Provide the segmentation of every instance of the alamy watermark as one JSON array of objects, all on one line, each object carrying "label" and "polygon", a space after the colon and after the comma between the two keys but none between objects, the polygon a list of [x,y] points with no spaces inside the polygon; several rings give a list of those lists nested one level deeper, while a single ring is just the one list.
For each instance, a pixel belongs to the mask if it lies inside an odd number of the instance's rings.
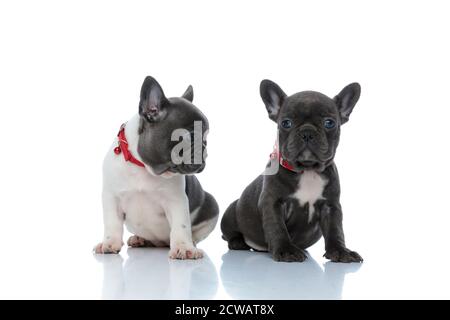
[{"label": "alamy watermark", "polygon": [[[202,121],[194,121],[194,128],[193,132],[183,128],[179,128],[173,131],[171,137],[171,141],[180,141],[173,148],[171,151],[171,160],[174,165],[186,164],[193,164],[200,165],[205,161],[206,155],[206,140],[208,131],[203,132]],[[265,175],[273,175],[277,173],[280,165],[278,152],[275,146],[275,151],[271,154],[269,163],[262,174]],[[278,145],[278,136],[277,138],[276,146]]]}]

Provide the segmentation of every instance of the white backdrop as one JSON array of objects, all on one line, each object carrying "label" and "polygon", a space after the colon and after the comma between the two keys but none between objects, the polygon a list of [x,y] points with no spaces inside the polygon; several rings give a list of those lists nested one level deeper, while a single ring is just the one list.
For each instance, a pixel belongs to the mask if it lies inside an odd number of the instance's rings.
[{"label": "white backdrop", "polygon": [[[103,157],[121,124],[137,112],[140,86],[146,74],[155,76],[168,96],[180,96],[190,83],[194,88],[194,102],[210,120],[207,167],[199,176],[204,188],[216,196],[222,211],[264,167],[276,136],[275,124],[269,120],[259,94],[259,82],[265,78],[275,80],[287,94],[310,89],[334,96],[348,83],[356,81],[362,85],[362,94],[349,122],[342,129],[341,143],[336,160],[341,176],[344,225],[348,245],[366,259],[359,271],[348,276],[342,294],[343,298],[450,298],[448,269],[450,234],[448,149],[450,46],[449,4],[445,1],[318,1],[307,3],[295,1],[1,1],[0,6],[0,114],[1,118],[0,201],[0,298],[95,298],[100,297],[102,270],[89,251],[102,237],[101,190],[101,165]],[[200,247],[204,248],[219,273],[226,247],[217,229]],[[322,241],[310,250],[311,255],[322,265],[323,245]],[[233,297],[220,284],[214,298]]]}]

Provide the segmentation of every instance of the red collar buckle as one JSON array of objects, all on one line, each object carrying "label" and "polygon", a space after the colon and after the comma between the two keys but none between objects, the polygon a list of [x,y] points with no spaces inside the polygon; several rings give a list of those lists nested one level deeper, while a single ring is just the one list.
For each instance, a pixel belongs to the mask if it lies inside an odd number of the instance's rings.
[{"label": "red collar buckle", "polygon": [[118,136],[118,146],[114,148],[114,152],[117,156],[121,153],[123,154],[125,161],[128,161],[140,167],[145,167],[145,165],[140,161],[135,158],[131,153],[128,148],[128,142],[126,138],[125,131],[125,129],[126,123],[125,123],[121,125],[120,130],[117,136]]}]

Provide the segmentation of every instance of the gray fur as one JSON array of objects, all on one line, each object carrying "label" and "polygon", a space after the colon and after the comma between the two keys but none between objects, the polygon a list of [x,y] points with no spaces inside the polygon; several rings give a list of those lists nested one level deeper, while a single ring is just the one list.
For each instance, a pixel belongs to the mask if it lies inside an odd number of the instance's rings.
[{"label": "gray fur", "polygon": [[[280,166],[279,171],[274,175],[260,175],[245,189],[240,198],[231,204],[225,212],[221,222],[223,237],[228,243],[230,249],[242,250],[266,248],[276,261],[303,261],[307,256],[304,250],[319,240],[323,234],[325,241],[325,257],[337,262],[359,262],[363,260],[357,253],[346,249],[342,224],[342,212],[340,202],[340,187],[337,169],[333,161],[340,137],[340,125],[348,120],[350,114],[360,95],[360,86],[354,82],[345,88],[333,99],[318,92],[310,91],[300,92],[288,97],[277,84],[265,79],[261,84],[261,96],[271,119],[278,124],[279,136],[279,148],[283,157],[294,167],[293,172]],[[301,177],[306,170],[315,171],[323,180],[327,182],[322,193],[322,198],[315,202],[313,207],[315,214],[309,219],[310,209],[307,203],[302,206],[299,201],[291,196],[298,190]],[[323,126],[326,119],[334,119],[335,127],[329,130]],[[282,122],[287,119],[291,121],[292,127],[288,129],[282,127]]]}]

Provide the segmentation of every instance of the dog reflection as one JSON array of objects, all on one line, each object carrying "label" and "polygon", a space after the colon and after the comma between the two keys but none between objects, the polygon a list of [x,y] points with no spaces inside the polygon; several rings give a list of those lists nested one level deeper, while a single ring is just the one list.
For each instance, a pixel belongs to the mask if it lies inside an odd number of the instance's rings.
[{"label": "dog reflection", "polygon": [[215,296],[218,284],[218,277],[214,266],[207,256],[198,260],[172,260],[168,258],[167,249],[157,248],[127,248],[128,257],[125,262],[121,255],[96,255],[97,260],[103,264],[103,299],[210,299]]},{"label": "dog reflection", "polygon": [[223,262],[220,273],[223,285],[227,293],[234,299],[341,299],[345,276],[348,273],[356,272],[362,264],[340,264],[329,262],[325,263],[324,270],[309,254],[307,261],[300,263],[283,263],[275,262],[265,253],[237,251],[230,251],[222,256]]}]

